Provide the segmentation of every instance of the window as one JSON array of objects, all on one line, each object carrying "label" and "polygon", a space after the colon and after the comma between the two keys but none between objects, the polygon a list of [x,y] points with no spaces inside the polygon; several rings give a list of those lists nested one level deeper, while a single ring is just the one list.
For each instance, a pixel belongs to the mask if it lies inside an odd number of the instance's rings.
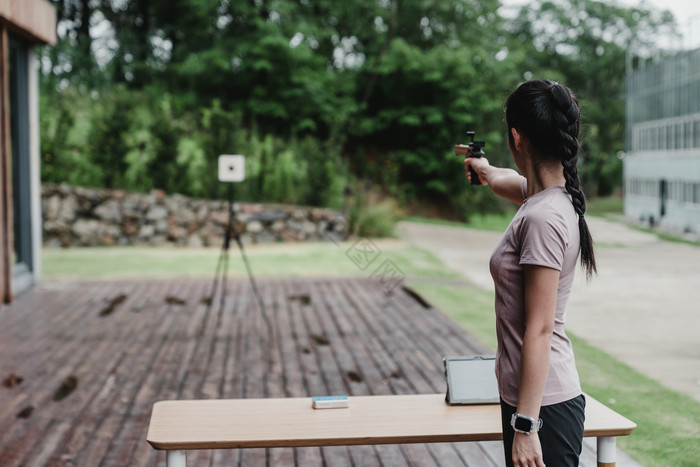
[{"label": "window", "polygon": [[31,273],[33,262],[32,239],[32,221],[30,200],[31,196],[30,147],[29,68],[29,46],[18,40],[11,38],[9,42],[9,75],[10,109],[11,159],[14,238],[13,264],[12,269],[13,282],[18,284],[12,288],[19,291],[28,285],[27,281],[32,282]]}]

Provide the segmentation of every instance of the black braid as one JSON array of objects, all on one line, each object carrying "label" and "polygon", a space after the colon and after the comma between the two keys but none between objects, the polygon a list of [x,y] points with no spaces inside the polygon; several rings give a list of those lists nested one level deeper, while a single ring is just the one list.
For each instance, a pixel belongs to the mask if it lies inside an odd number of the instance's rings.
[{"label": "black braid", "polygon": [[586,209],[585,194],[581,191],[577,168],[579,147],[578,137],[579,131],[580,113],[577,100],[565,86],[557,83],[551,83],[550,92],[555,104],[555,118],[561,143],[561,150],[560,155],[564,176],[566,181],[565,188],[570,195],[576,212],[579,216],[580,245],[581,263],[588,279],[597,271],[592,238],[584,216]]},{"label": "black braid", "polygon": [[581,263],[588,279],[596,272],[596,264],[593,243],[584,215],[586,210],[586,199],[580,188],[577,166],[579,147],[578,137],[579,133],[580,111],[576,98],[565,85],[546,80],[526,82],[510,95],[506,103],[506,121],[509,129],[516,128],[525,134],[545,160],[558,160],[562,163],[566,190],[571,195],[574,208],[579,217]]}]

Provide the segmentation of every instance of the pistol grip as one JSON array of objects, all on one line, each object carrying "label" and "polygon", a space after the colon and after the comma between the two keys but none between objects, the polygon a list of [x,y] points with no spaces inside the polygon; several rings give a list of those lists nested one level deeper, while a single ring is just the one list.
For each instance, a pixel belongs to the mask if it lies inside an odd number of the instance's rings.
[{"label": "pistol grip", "polygon": [[478,175],[474,169],[470,166],[468,169],[470,174],[470,181],[471,185],[482,185],[482,183],[478,176]]}]

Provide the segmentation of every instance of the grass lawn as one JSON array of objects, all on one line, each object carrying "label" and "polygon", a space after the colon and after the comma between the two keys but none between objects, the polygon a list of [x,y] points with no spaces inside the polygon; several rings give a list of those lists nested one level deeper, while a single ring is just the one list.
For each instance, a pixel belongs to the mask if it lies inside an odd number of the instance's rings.
[{"label": "grass lawn", "polygon": [[418,217],[408,217],[406,221],[415,222],[469,228],[492,231],[504,231],[507,227],[515,212],[515,208],[511,209],[507,209],[503,214],[475,214],[471,216],[468,222],[458,222],[439,219]]},{"label": "grass lawn", "polygon": [[586,214],[603,217],[610,215],[622,215],[624,211],[624,201],[622,197],[606,197],[604,198],[597,198],[587,199],[587,207]]},{"label": "grass lawn", "polygon": [[[491,348],[495,348],[495,319],[493,311],[494,293],[459,284],[464,278],[446,267],[432,254],[399,240],[363,240],[364,243],[312,243],[288,245],[250,246],[246,250],[255,277],[369,277],[377,265],[389,260],[406,276],[408,285]],[[637,423],[638,427],[631,436],[618,438],[618,445],[630,455],[646,466],[699,466],[700,455],[700,402],[668,389],[572,335],[584,391]],[[216,249],[125,248],[46,249],[43,253],[43,280],[88,280],[149,279],[179,277],[213,277],[220,251]],[[230,251],[229,277],[247,277],[239,249],[234,244]],[[372,252],[376,261],[364,268],[355,255],[359,251]]]},{"label": "grass lawn", "polygon": [[[442,279],[456,278],[456,274],[446,268],[430,253],[397,240],[363,240],[359,242],[279,244],[243,246],[254,276],[267,277],[325,277],[330,275],[340,277],[367,277],[386,260],[391,260],[404,274]],[[213,277],[222,251],[216,248],[200,249],[157,247],[93,247],[89,248],[43,249],[43,277],[48,280],[74,280],[78,281],[188,277],[192,278]],[[228,253],[229,258],[228,277],[248,277],[239,248],[233,243]],[[363,262],[365,252],[375,259],[368,265]]]}]

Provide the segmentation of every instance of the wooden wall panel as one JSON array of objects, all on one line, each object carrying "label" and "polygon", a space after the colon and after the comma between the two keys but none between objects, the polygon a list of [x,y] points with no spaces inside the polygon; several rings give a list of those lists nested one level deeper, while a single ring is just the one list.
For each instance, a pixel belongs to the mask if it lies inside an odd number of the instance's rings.
[{"label": "wooden wall panel", "polygon": [[7,28],[0,24],[0,303],[6,303],[12,300],[11,283],[12,285],[13,224],[12,209],[11,162],[9,78],[9,40]]},{"label": "wooden wall panel", "polygon": [[2,0],[0,3],[0,21],[12,30],[12,32],[30,39],[36,42],[55,44],[57,39],[56,34],[56,29],[57,15],[55,7],[45,0]]}]

